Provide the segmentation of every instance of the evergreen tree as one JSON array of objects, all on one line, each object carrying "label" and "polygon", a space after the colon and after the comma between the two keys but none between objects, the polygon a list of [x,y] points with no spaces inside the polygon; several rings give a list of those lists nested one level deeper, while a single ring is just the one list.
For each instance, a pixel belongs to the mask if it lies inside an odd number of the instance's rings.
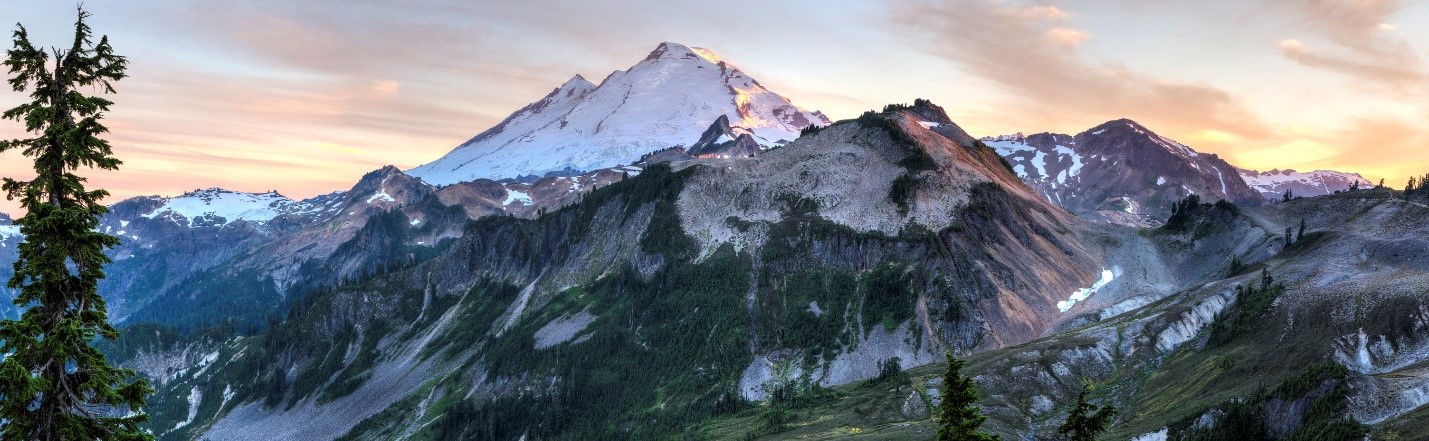
[{"label": "evergreen tree", "polygon": [[1094,441],[1098,435],[1105,431],[1110,425],[1117,412],[1114,406],[1106,405],[1097,408],[1087,402],[1087,395],[1092,389],[1091,383],[1084,383],[1083,387],[1078,396],[1078,400],[1070,412],[1066,420],[1058,429],[1058,433],[1067,437],[1067,441]]},{"label": "evergreen tree", "polygon": [[1287,247],[1294,243],[1294,237],[1292,234],[1293,230],[1291,226],[1286,226],[1284,234],[1284,240]]},{"label": "evergreen tree", "polygon": [[1297,242],[1303,239],[1303,237],[1306,231],[1306,223],[1304,219],[1301,219],[1299,225],[1298,232],[1296,236],[1296,240]]},{"label": "evergreen tree", "polygon": [[1287,190],[1282,196],[1282,202],[1287,202],[1293,199],[1293,191],[1291,190]]},{"label": "evergreen tree", "polygon": [[980,394],[973,380],[969,377],[963,376],[961,372],[964,362],[948,354],[948,367],[945,373],[938,420],[941,426],[937,433],[937,441],[997,441],[1000,437],[976,430],[987,419],[975,404],[980,398]]},{"label": "evergreen tree", "polygon": [[4,118],[22,122],[33,138],[0,141],[0,151],[19,150],[34,161],[35,177],[28,182],[5,178],[3,185],[9,199],[18,199],[28,214],[16,221],[25,237],[8,286],[19,291],[13,303],[26,310],[19,320],[0,321],[0,352],[8,354],[0,364],[0,418],[6,422],[0,430],[3,440],[114,440],[129,441],[153,439],[138,426],[148,418],[141,411],[145,396],[153,390],[131,370],[112,367],[90,343],[99,337],[115,340],[119,332],[107,322],[106,305],[95,289],[109,260],[103,250],[118,244],[120,240],[96,231],[100,216],[108,210],[100,202],[108,192],[84,188],[85,179],[74,173],[81,167],[115,170],[119,164],[107,142],[98,136],[108,131],[99,121],[112,103],[104,97],[86,95],[80,88],[93,88],[102,93],[114,93],[111,83],[125,77],[126,58],[114,54],[106,36],[93,42],[85,11],[79,10],[73,44],[68,50],[35,48],[22,25],[18,25],[4,63],[12,77],[8,81],[15,92],[29,91],[30,100],[2,113]]}]

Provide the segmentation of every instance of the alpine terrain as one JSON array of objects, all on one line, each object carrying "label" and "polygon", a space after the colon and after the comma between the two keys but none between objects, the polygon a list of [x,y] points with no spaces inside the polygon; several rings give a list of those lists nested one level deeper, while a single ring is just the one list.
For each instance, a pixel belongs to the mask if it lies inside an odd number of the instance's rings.
[{"label": "alpine terrain", "polygon": [[[119,238],[98,288],[122,337],[97,343],[112,363],[135,371],[154,386],[144,427],[159,440],[710,440],[933,439],[949,354],[966,362],[986,431],[1010,440],[1052,440],[1079,408],[1078,397],[1117,408],[1102,439],[1165,440],[1252,439],[1299,440],[1429,439],[1429,187],[1391,190],[1348,172],[1247,171],[1126,119],[1111,120],[1076,134],[973,136],[929,99],[889,105],[838,122],[791,104],[709,50],[662,42],[645,59],[594,84],[578,75],[442,157],[407,171],[391,165],[369,172],[347,188],[307,199],[213,188],[115,201],[96,229]],[[24,237],[8,217],[0,217],[0,261],[14,262]]]}]

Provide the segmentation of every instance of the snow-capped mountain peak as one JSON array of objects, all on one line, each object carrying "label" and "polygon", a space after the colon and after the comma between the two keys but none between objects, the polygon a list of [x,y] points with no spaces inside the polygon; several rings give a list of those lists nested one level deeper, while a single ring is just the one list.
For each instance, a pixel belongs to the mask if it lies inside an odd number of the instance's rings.
[{"label": "snow-capped mountain peak", "polygon": [[433,162],[412,169],[408,173],[436,186],[484,178],[497,179],[528,175],[538,176],[557,171],[590,170],[631,163],[645,153],[678,145],[691,145],[722,115],[734,130],[746,132],[759,144],[770,148],[796,138],[801,129],[811,124],[828,125],[830,120],[821,113],[802,110],[785,98],[764,88],[760,83],[709,50],[662,42],[642,60],[626,70],[614,72],[596,86],[579,75]]}]

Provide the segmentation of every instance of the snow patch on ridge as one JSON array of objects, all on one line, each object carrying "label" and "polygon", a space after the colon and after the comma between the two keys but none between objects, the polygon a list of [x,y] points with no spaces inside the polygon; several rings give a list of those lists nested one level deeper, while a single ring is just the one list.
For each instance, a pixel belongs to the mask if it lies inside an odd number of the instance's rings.
[{"label": "snow patch on ridge", "polygon": [[202,398],[202,393],[198,386],[194,386],[187,397],[188,407],[187,415],[186,419],[176,424],[170,431],[171,432],[186,426],[194,421],[197,415]]},{"label": "snow patch on ridge", "polygon": [[1158,431],[1143,434],[1132,438],[1131,441],[1166,441],[1168,438],[1168,428],[1163,428]]},{"label": "snow patch on ridge", "polygon": [[366,199],[366,203],[370,204],[377,201],[395,202],[395,199],[388,194],[384,189],[380,189]]},{"label": "snow patch on ridge", "polygon": [[502,205],[510,205],[514,203],[520,203],[526,205],[534,205],[533,201],[527,193],[520,191],[511,189],[507,189],[507,195]]},{"label": "snow patch on ridge", "polygon": [[1056,306],[1060,312],[1065,312],[1071,309],[1075,304],[1088,298],[1099,290],[1104,287],[1115,279],[1115,275],[1112,270],[1102,269],[1101,276],[1091,287],[1078,290],[1072,293],[1067,300],[1058,302]]}]

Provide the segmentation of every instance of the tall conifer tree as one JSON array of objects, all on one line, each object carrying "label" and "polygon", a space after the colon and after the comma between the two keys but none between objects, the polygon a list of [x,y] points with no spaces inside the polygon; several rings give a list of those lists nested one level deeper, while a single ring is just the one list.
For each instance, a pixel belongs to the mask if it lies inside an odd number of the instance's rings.
[{"label": "tall conifer tree", "polygon": [[27,181],[4,178],[3,189],[11,200],[17,199],[28,214],[16,221],[24,238],[9,286],[19,291],[14,303],[25,310],[20,319],[0,321],[0,352],[8,354],[0,363],[0,438],[7,440],[69,441],[74,440],[148,440],[154,437],[138,428],[148,417],[140,411],[151,387],[130,370],[110,366],[103,355],[90,344],[99,337],[114,340],[119,332],[108,323],[105,304],[97,291],[97,282],[104,277],[103,266],[111,260],[103,252],[120,241],[95,230],[107,208],[100,203],[107,191],[85,189],[85,178],[76,174],[81,168],[116,169],[120,163],[102,136],[108,130],[99,122],[112,103],[98,95],[115,93],[111,83],[125,77],[126,58],[114,54],[106,35],[94,43],[91,30],[84,20],[90,15],[79,9],[72,47],[43,49],[33,45],[24,26],[18,24],[3,64],[9,69],[9,84],[16,92],[29,92],[30,101],[3,112],[3,118],[21,122],[33,138],[0,140],[0,152],[17,150],[34,161],[35,178]]}]

